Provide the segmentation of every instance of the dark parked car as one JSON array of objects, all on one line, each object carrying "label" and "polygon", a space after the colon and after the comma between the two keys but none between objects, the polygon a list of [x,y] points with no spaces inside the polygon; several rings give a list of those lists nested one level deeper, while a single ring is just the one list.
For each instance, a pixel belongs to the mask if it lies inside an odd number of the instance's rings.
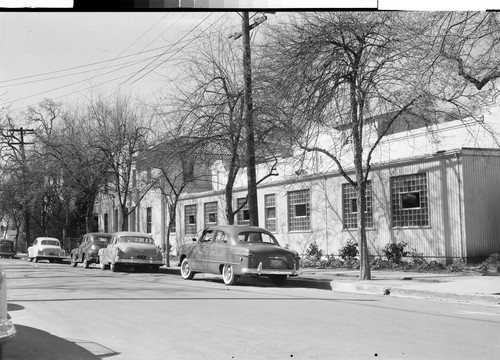
[{"label": "dark parked car", "polygon": [[273,235],[263,228],[252,226],[221,225],[206,228],[199,239],[192,243],[182,245],[179,250],[181,275],[184,279],[192,279],[196,273],[205,273],[222,274],[222,279],[226,285],[233,285],[239,276],[268,276],[275,285],[283,285],[288,276],[296,276],[300,274],[299,265],[300,258],[297,252],[281,247]]},{"label": "dark parked car", "polygon": [[88,233],[84,235],[82,240],[79,246],[71,251],[71,266],[76,267],[78,263],[83,263],[84,268],[88,268],[91,263],[98,263],[99,259],[98,254],[99,250],[107,246],[113,234],[105,233]]},{"label": "dark parked car", "polygon": [[8,257],[13,258],[16,254],[16,252],[14,248],[14,241],[9,239],[0,239],[0,257]]}]

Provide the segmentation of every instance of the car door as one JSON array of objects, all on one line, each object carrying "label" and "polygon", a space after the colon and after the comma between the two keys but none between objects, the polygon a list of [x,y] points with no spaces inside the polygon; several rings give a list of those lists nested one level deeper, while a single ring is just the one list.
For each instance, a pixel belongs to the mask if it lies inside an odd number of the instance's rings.
[{"label": "car door", "polygon": [[209,271],[216,274],[220,273],[219,269],[221,264],[227,264],[229,261],[229,246],[228,237],[226,233],[221,230],[217,230],[213,236],[213,240],[210,247],[209,254]]},{"label": "car door", "polygon": [[208,266],[210,246],[212,241],[213,230],[205,230],[202,234],[198,241],[194,245],[192,249],[191,255],[189,260],[191,269],[202,272],[208,272],[209,267]]}]

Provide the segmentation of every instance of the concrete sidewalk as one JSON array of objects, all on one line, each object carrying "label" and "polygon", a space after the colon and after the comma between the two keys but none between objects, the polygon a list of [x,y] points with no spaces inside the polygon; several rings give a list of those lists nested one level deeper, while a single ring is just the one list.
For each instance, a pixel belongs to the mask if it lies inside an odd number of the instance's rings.
[{"label": "concrete sidewalk", "polygon": [[314,269],[303,269],[303,274],[293,280],[304,282],[329,282],[332,291],[367,293],[385,296],[395,296],[468,303],[487,305],[500,305],[500,278],[499,274],[482,275],[475,273],[462,272],[456,273],[424,273],[378,270],[371,270],[372,280],[358,281],[359,270],[345,271]]}]

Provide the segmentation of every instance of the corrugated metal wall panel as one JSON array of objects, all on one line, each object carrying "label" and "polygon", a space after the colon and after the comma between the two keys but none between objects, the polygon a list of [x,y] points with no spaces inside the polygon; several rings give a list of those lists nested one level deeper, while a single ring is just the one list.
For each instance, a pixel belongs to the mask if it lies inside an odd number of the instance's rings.
[{"label": "corrugated metal wall panel", "polygon": [[476,152],[476,154],[467,154],[463,156],[464,190],[464,200],[467,242],[467,256],[471,258],[478,257],[483,257],[492,253],[496,253],[500,252],[500,240],[499,236],[500,230],[500,157],[484,153]]}]

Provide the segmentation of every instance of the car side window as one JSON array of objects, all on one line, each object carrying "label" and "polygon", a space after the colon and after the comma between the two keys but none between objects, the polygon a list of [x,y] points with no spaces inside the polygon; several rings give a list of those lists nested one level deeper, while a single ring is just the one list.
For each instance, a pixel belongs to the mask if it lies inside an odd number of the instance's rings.
[{"label": "car side window", "polygon": [[227,243],[227,238],[226,234],[222,231],[217,231],[214,238],[214,242],[217,243]]},{"label": "car side window", "polygon": [[213,233],[214,233],[213,230],[209,230],[205,231],[201,239],[202,244],[203,243],[207,243],[212,241]]}]

